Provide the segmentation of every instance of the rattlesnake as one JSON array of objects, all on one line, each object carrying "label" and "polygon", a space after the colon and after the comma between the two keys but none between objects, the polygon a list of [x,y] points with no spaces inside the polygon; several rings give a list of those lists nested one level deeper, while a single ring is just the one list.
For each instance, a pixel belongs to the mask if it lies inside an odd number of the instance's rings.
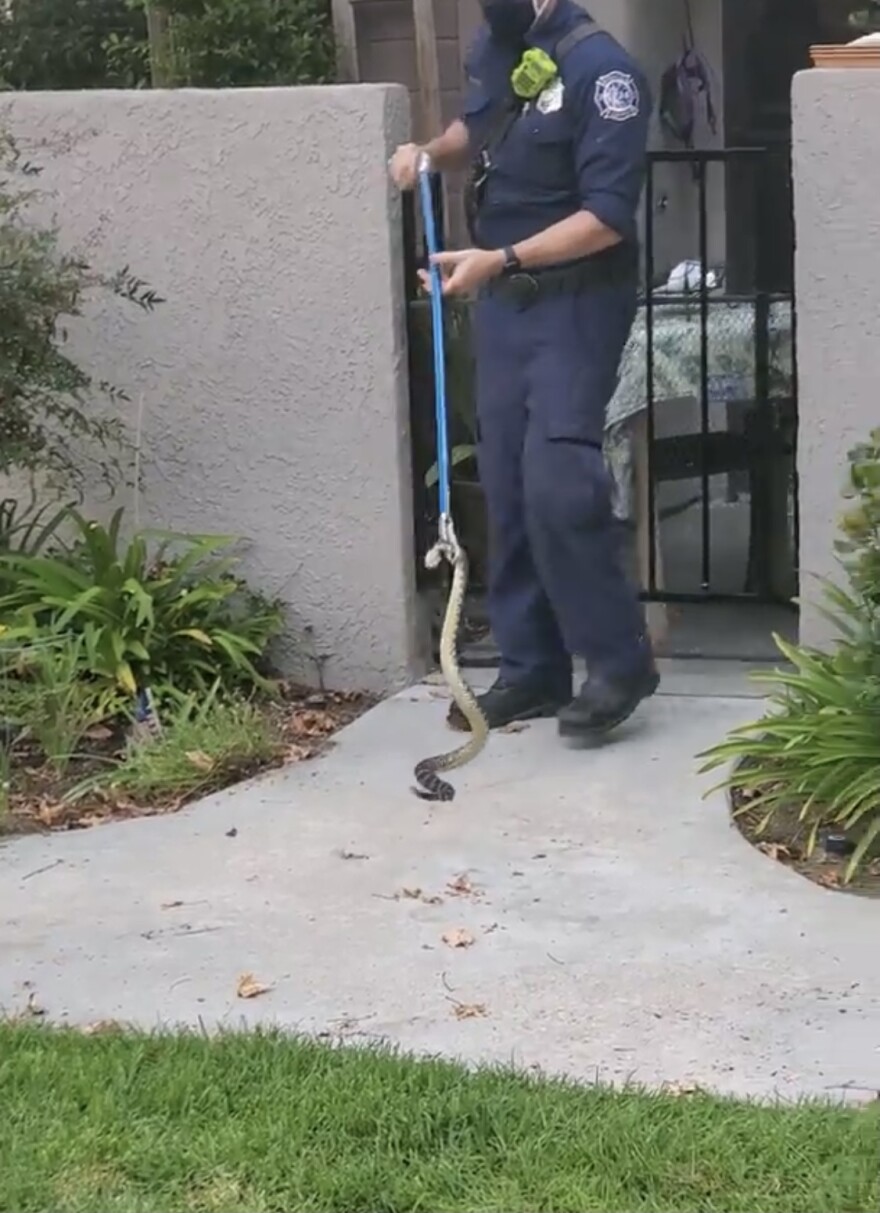
[{"label": "rattlesnake", "polygon": [[457,769],[474,759],[484,747],[489,735],[488,723],[472,691],[461,676],[457,659],[457,638],[468,578],[468,562],[466,553],[456,540],[452,527],[449,523],[445,528],[441,526],[441,539],[425,556],[425,566],[435,570],[443,559],[448,560],[453,570],[453,581],[441,634],[440,653],[441,669],[455,702],[470,726],[471,736],[463,746],[444,754],[424,759],[415,766],[414,775],[421,787],[412,789],[422,800],[451,802],[455,795],[455,788],[439,776],[437,772]]}]

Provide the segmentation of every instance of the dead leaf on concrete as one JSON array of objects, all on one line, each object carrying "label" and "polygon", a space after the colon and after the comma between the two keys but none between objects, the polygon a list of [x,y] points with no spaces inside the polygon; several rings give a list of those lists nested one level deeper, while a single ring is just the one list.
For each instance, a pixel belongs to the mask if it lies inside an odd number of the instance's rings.
[{"label": "dead leaf on concrete", "polygon": [[240,976],[237,986],[237,997],[244,999],[251,999],[268,993],[272,987],[256,980],[253,974],[249,973],[245,973]]},{"label": "dead leaf on concrete", "polygon": [[40,1018],[46,1015],[46,1009],[36,1002],[36,993],[32,990],[29,994],[25,1010],[25,1014],[33,1018]]},{"label": "dead leaf on concrete", "polygon": [[187,760],[194,768],[205,773],[209,773],[214,769],[215,765],[214,759],[203,751],[200,750],[186,751],[185,756]]},{"label": "dead leaf on concrete", "polygon": [[463,1020],[486,1017],[488,1013],[485,1004],[475,1004],[455,1003],[453,1006],[453,1013],[456,1019]]},{"label": "dead leaf on concrete", "polygon": [[456,928],[446,932],[441,936],[442,940],[447,946],[458,949],[471,947],[475,942],[475,938],[470,932],[463,928]]},{"label": "dead leaf on concrete", "polygon": [[447,889],[449,893],[455,896],[476,896],[479,892],[473,885],[466,873],[462,873],[457,876],[447,884]]}]

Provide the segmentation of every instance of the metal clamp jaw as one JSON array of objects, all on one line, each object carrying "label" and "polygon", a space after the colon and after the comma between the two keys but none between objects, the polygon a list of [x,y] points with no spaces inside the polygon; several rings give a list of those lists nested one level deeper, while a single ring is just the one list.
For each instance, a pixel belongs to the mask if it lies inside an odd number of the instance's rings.
[{"label": "metal clamp jaw", "polygon": [[456,535],[452,518],[448,515],[441,515],[438,527],[438,540],[426,554],[425,559],[425,566],[429,569],[437,569],[444,558],[452,566],[456,565],[460,558],[462,549]]}]

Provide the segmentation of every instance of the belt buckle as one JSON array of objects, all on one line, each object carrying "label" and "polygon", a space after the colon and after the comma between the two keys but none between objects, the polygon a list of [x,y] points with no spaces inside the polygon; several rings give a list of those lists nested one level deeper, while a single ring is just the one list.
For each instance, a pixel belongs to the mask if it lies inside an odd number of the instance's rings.
[{"label": "belt buckle", "polygon": [[533,274],[517,271],[510,275],[508,279],[511,296],[514,302],[518,304],[520,308],[525,308],[535,301],[538,295],[539,285],[537,278]]}]

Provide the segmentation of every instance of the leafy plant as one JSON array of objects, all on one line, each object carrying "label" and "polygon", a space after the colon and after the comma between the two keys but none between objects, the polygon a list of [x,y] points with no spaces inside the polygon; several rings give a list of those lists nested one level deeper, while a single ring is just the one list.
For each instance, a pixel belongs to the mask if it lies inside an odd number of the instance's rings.
[{"label": "leafy plant", "polygon": [[57,537],[59,529],[67,516],[70,507],[66,505],[58,507],[56,503],[46,503],[38,509],[35,499],[23,507],[18,498],[8,497],[0,501],[0,554],[16,553],[33,555],[41,551],[50,540]]},{"label": "leafy plant", "polygon": [[777,637],[775,642],[794,668],[756,676],[755,680],[769,686],[771,709],[764,716],[733,731],[728,740],[702,756],[708,759],[702,770],[709,771],[732,762],[738,764],[723,786],[745,795],[738,813],[762,811],[758,833],[762,833],[780,810],[797,810],[806,838],[806,854],[812,853],[820,829],[833,825],[851,833],[857,842],[846,873],[849,881],[880,836],[880,677],[866,681],[861,672],[848,671],[832,656],[789,645]]},{"label": "leafy plant", "polygon": [[68,799],[74,801],[100,789],[112,795],[124,795],[142,804],[157,800],[184,798],[225,785],[248,774],[258,766],[280,756],[282,748],[280,736],[266,715],[253,704],[240,698],[222,698],[220,682],[216,682],[206,696],[192,695],[177,699],[177,705],[165,723],[162,735],[149,743],[129,745],[124,759],[116,769],[89,778],[72,790]]},{"label": "leafy plant", "polygon": [[850,834],[856,844],[844,877],[849,881],[880,841],[880,544],[880,428],[872,433],[869,441],[850,451],[847,495],[853,503],[841,518],[841,536],[835,545],[849,583],[848,589],[824,582],[825,612],[841,634],[831,653],[787,644],[776,636],[776,644],[792,668],[753,676],[757,682],[769,687],[770,710],[759,719],[733,731],[727,740],[703,754],[703,772],[734,764],[722,787],[740,794],[744,801],[739,812],[763,811],[758,833],[766,829],[780,811],[796,809],[806,836],[808,854],[812,852],[820,829],[833,824]]},{"label": "leafy plant", "polygon": [[58,775],[64,775],[88,729],[118,713],[121,706],[119,695],[110,687],[97,683],[87,675],[85,640],[83,636],[59,635],[10,652],[7,647],[2,692],[2,705],[5,723],[22,726],[24,732],[35,740]]},{"label": "leafy plant", "polygon": [[0,78],[9,88],[31,90],[74,90],[99,87],[134,87],[143,81],[118,72],[106,49],[109,38],[145,38],[144,12],[134,10],[128,0],[12,0],[0,6]]},{"label": "leafy plant", "polygon": [[[167,20],[167,44],[161,47],[163,67],[175,85],[214,88],[291,85],[322,83],[333,80],[335,68],[330,5],[324,0],[165,0],[161,7]],[[146,39],[145,0],[130,0],[130,7],[142,14],[139,28],[125,35],[111,33],[104,45],[113,74],[149,76],[149,50]]]},{"label": "leafy plant", "polygon": [[[97,382],[65,353],[68,320],[82,315],[86,300],[94,290],[109,290],[149,312],[163,300],[127,268],[109,278],[96,272],[79,258],[61,252],[55,228],[39,228],[29,221],[28,210],[38,196],[32,185],[40,170],[25,160],[11,137],[0,132],[0,476],[18,468],[46,473],[51,481],[79,487],[96,474],[112,487],[124,478],[123,462],[132,451],[120,416],[102,417],[92,409],[91,398],[99,391],[115,404],[128,400],[124,393],[105,382]],[[92,457],[92,447],[101,452],[99,458]]]},{"label": "leafy plant", "polygon": [[148,546],[149,533],[137,534],[126,543],[121,538],[123,511],[119,509],[107,529],[72,510],[67,514],[77,531],[77,541],[68,552],[52,556],[12,554],[0,557],[0,566],[14,578],[14,586],[0,597],[0,620],[8,626],[10,639],[33,639],[43,635],[69,633],[83,637],[86,668],[131,695],[148,684],[158,696],[167,685],[183,691],[207,688],[218,678],[226,689],[258,685],[267,689],[272,685],[256,668],[272,638],[282,629],[282,608],[253,593],[231,571],[236,561],[228,556],[217,556],[234,542],[231,537],[167,535],[152,554]]}]

